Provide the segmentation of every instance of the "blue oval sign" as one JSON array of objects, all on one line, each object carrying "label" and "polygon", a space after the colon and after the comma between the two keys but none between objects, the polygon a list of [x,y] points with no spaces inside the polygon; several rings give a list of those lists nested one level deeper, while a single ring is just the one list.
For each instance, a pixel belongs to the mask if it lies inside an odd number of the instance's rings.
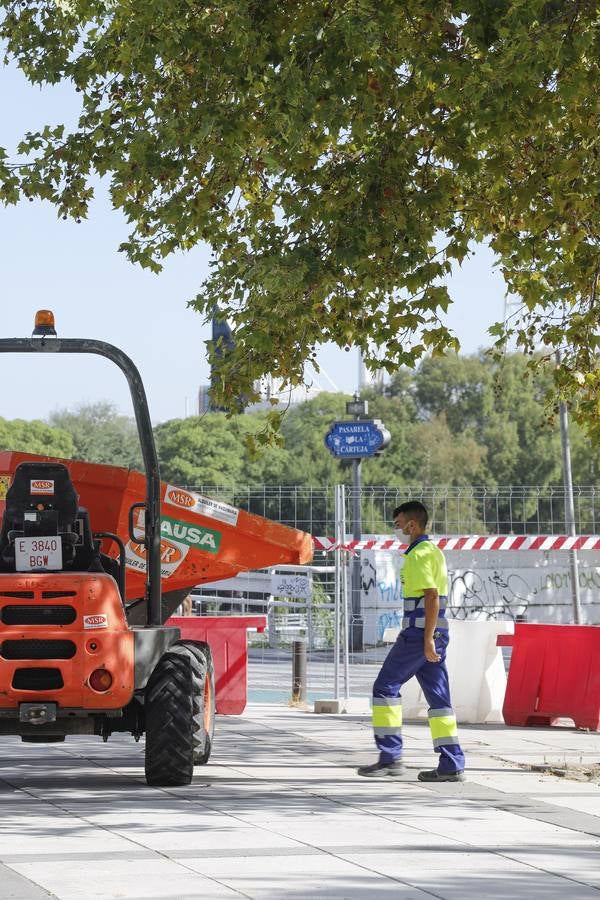
[{"label": "blue oval sign", "polygon": [[372,420],[363,421],[339,421],[334,423],[325,437],[325,444],[335,457],[342,458],[360,458],[373,456],[389,444],[390,435],[381,422]]}]

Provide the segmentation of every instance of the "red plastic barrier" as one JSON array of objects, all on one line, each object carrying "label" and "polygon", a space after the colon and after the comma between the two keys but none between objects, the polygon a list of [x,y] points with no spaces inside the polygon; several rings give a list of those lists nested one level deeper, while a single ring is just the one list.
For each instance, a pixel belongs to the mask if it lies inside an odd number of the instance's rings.
[{"label": "red plastic barrier", "polygon": [[577,727],[600,731],[600,628],[594,626],[524,624],[517,623],[514,635],[500,635],[497,640],[498,646],[513,646],[503,710],[504,721],[510,726],[539,726],[552,725],[560,718],[571,718]]},{"label": "red plastic barrier", "polygon": [[263,614],[252,616],[205,616],[171,617],[166,624],[180,628],[182,638],[191,640],[206,641],[210,646],[214,661],[215,670],[216,712],[227,715],[238,715],[244,711],[247,701],[247,629],[254,629],[259,632],[264,632],[268,620]]}]

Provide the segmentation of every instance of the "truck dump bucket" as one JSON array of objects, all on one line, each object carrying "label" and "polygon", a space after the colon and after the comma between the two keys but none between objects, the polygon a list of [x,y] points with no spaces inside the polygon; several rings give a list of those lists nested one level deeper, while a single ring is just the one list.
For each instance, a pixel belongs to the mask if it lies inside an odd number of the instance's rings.
[{"label": "truck dump bucket", "polygon": [[[161,483],[161,572],[164,622],[194,585],[233,577],[243,571],[284,564],[307,564],[312,558],[312,539],[309,535],[229,505],[165,483]],[[88,510],[93,532],[115,532],[126,545],[126,596],[129,624],[143,624],[146,619],[144,604],[132,602],[143,599],[145,588],[145,548],[129,536],[129,517],[132,504],[140,504],[133,512],[134,537],[142,537],[146,480],[141,473],[123,468],[8,451],[0,453],[0,496],[4,496],[16,467],[21,463],[30,461],[61,462],[67,466],[81,505]],[[104,541],[103,552],[117,558],[119,552],[114,542]],[[0,500],[0,514],[4,504]]]}]

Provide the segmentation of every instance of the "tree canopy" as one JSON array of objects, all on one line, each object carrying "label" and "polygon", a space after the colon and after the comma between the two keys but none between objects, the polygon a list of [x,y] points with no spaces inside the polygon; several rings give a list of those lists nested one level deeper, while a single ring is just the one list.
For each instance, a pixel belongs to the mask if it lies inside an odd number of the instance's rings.
[{"label": "tree canopy", "polygon": [[[464,490],[463,497],[469,497],[469,487],[486,488],[477,495],[492,497],[488,518],[526,523],[539,509],[538,492],[562,482],[561,448],[558,424],[550,422],[539,400],[553,379],[548,365],[532,377],[523,356],[514,354],[497,363],[485,354],[467,357],[452,355],[423,361],[416,371],[401,368],[386,385],[366,390],[370,416],[381,419],[392,434],[391,443],[381,456],[363,461],[364,509],[372,528],[389,529],[389,512],[381,498],[408,487],[417,492],[435,487]],[[164,422],[154,427],[162,477],[167,482],[198,488],[240,506],[274,519],[316,528],[324,535],[331,519],[331,492],[324,490],[338,483],[352,484],[352,466],[334,459],[324,445],[324,437],[332,422],[345,417],[346,395],[323,393],[289,410],[282,423],[283,447],[267,446],[259,457],[248,454],[243,447],[243,434],[260,431],[266,414],[262,409],[230,418],[219,412]],[[139,467],[132,449],[136,423],[118,414],[110,404],[98,404],[52,414],[52,424],[0,420],[0,448]],[[576,423],[571,424],[571,443],[575,484],[595,485],[600,469],[600,452]],[[456,501],[448,499],[458,521],[462,513]],[[512,498],[497,488],[520,487]]]},{"label": "tree canopy", "polygon": [[67,430],[52,426],[39,420],[27,421],[21,419],[9,420],[0,418],[0,450],[7,450],[25,452],[62,458],[72,458],[75,450],[72,436]]},{"label": "tree canopy", "polygon": [[49,418],[50,425],[70,434],[73,444],[73,450],[69,455],[74,458],[93,462],[139,469],[142,464],[141,451],[135,422],[128,417],[118,413],[114,404],[106,401],[90,404],[83,404],[72,410],[65,409],[52,413]]},{"label": "tree canopy", "polygon": [[[112,201],[132,225],[129,239],[121,247],[131,260],[158,271],[165,256],[207,241],[215,251],[211,274],[192,304],[206,315],[217,305],[235,328],[236,346],[223,354],[211,349],[219,374],[214,385],[217,402],[234,410],[253,397],[255,379],[268,372],[296,385],[321,341],[360,346],[367,360],[390,371],[459,345],[440,318],[450,302],[446,279],[477,242],[489,241],[511,292],[523,301],[525,314],[513,329],[525,352],[564,350],[555,378],[561,394],[577,401],[577,413],[592,433],[597,426],[600,305],[596,293],[599,265],[599,126],[600,37],[598,5],[590,0],[404,0],[222,0],[209,4],[177,0],[0,0],[0,33],[8,54],[35,85],[69,80],[81,95],[81,116],[72,131],[55,124],[25,135],[14,157],[0,150],[0,196],[6,203],[39,196],[55,204],[61,216],[86,216],[96,174],[109,179]],[[494,331],[501,351],[505,335],[500,325]]]}]

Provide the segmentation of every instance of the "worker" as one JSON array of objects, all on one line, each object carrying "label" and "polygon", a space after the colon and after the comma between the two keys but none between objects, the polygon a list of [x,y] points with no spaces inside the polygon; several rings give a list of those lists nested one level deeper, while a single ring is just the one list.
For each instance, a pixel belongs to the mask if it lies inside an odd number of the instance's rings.
[{"label": "worker", "polygon": [[448,644],[448,625],[445,615],[448,587],[447,567],[443,552],[431,542],[426,532],[429,512],[420,501],[409,501],[394,509],[393,517],[396,533],[407,536],[409,541],[401,574],[403,588],[404,612],[401,632],[385,660],[373,687],[372,716],[375,741],[379,751],[378,762],[358,768],[358,774],[367,777],[398,776],[403,774],[402,753],[402,721],[401,688],[412,676],[416,677],[428,703],[428,715],[434,750],[440,755],[437,769],[419,772],[418,780],[425,782],[464,781],[465,758],[458,739],[456,721],[451,702],[445,657]]}]

